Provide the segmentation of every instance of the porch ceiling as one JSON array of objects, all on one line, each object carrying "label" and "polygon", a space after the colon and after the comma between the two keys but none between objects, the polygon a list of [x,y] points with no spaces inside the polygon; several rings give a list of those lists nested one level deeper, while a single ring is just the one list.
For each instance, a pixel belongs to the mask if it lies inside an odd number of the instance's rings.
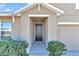
[{"label": "porch ceiling", "polygon": [[43,22],[48,18],[46,17],[31,17],[31,19],[35,22]]}]

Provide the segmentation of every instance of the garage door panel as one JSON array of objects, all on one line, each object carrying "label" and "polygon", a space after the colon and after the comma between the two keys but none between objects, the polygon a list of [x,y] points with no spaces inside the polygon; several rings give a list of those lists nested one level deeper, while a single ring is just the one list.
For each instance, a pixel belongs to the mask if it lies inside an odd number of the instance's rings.
[{"label": "garage door panel", "polygon": [[66,26],[59,26],[59,40],[65,43],[68,49],[71,50],[79,50],[79,26],[71,26],[73,25],[69,26],[68,25]]}]

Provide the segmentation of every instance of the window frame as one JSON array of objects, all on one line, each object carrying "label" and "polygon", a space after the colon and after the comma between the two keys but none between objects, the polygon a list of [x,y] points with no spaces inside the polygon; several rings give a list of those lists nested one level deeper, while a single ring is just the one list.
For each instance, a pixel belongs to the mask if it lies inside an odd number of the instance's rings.
[{"label": "window frame", "polygon": [[[10,36],[11,39],[11,34],[12,34],[12,21],[10,19],[7,19],[7,20],[4,19],[4,20],[0,20],[0,39],[4,39],[2,38],[2,35],[5,35],[3,36],[4,38],[9,36],[8,35]],[[7,24],[8,21],[10,23],[9,28],[11,30],[5,29],[5,27],[4,28],[5,30],[2,30],[2,26],[1,27],[2,23],[6,23]],[[10,34],[7,35],[7,33],[9,30]],[[1,32],[3,31],[5,34],[2,34]],[[6,36],[4,37],[4,36]]]}]

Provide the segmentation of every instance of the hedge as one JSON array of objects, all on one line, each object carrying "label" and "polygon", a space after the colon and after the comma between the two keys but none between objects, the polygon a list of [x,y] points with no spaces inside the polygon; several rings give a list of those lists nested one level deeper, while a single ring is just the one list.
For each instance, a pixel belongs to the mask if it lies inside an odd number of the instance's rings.
[{"label": "hedge", "polygon": [[27,45],[26,41],[20,41],[9,39],[5,40],[7,39],[3,40],[0,40],[0,56],[26,56],[27,54],[26,49],[28,45]]},{"label": "hedge", "polygon": [[59,56],[64,54],[64,50],[65,52],[67,50],[65,44],[61,42],[57,41],[52,41],[48,42],[48,51],[50,56]]}]

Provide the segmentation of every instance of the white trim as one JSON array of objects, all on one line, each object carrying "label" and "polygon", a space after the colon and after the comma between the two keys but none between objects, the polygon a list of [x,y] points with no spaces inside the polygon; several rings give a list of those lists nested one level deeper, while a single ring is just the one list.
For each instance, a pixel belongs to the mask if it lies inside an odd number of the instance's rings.
[{"label": "white trim", "polygon": [[[59,15],[64,14],[64,11],[57,8],[52,5],[51,5],[47,3],[41,3],[40,5],[41,5],[54,12],[57,14],[61,14]],[[16,14],[21,13],[32,8],[37,5],[38,5],[40,4],[38,3],[32,3],[34,4],[29,4],[22,8],[14,12],[14,13],[18,13]],[[40,6],[38,6],[39,11],[40,10]]]},{"label": "white trim", "polygon": [[62,15],[58,13],[55,15],[59,16]]},{"label": "white trim", "polygon": [[75,9],[79,9],[79,3],[76,3],[75,5]]},{"label": "white trim", "polygon": [[38,11],[40,11],[40,4],[38,4]]},{"label": "white trim", "polygon": [[11,31],[11,29],[7,30],[0,30],[1,31]]},{"label": "white trim", "polygon": [[58,14],[64,14],[64,11],[55,7],[55,6],[45,3],[43,3],[42,6],[43,6],[54,12]]},{"label": "white trim", "polygon": [[12,16],[12,21],[14,24],[15,20],[15,16]]},{"label": "white trim", "polygon": [[9,12],[10,13],[4,12],[0,12],[0,16],[12,16],[13,14]]},{"label": "white trim", "polygon": [[[35,30],[36,28],[35,24],[42,24],[42,27],[44,23],[42,22],[35,22],[34,25],[34,43],[36,40],[35,38],[36,32]],[[44,38],[43,33],[42,31],[42,38]],[[42,39],[42,42],[44,42],[44,39]],[[44,30],[43,27],[42,30]]]},{"label": "white trim", "polygon": [[13,15],[17,16],[21,16],[21,14],[15,14],[10,12],[6,13],[8,12],[0,12],[0,16],[13,16]]},{"label": "white trim", "polygon": [[32,3],[28,4],[22,8],[14,12],[0,12],[0,16],[13,16],[11,15],[21,16],[21,12],[22,14],[23,12],[28,10],[38,5],[38,11],[40,11],[40,5],[44,6],[45,7],[53,12],[55,12],[57,15],[58,16],[65,13],[64,12],[64,11],[61,10],[57,8],[52,5],[45,3]]},{"label": "white trim", "polygon": [[79,25],[79,22],[58,22],[59,25]]},{"label": "white trim", "polygon": [[22,8],[14,12],[16,14],[17,13],[21,13],[25,11],[25,9],[28,10],[32,8],[38,4],[35,3],[30,3],[28,4]]},{"label": "white trim", "polygon": [[48,13],[47,15],[45,14],[40,14],[42,15],[38,14],[40,15],[36,14],[30,14],[27,16],[32,17],[49,17]]}]

